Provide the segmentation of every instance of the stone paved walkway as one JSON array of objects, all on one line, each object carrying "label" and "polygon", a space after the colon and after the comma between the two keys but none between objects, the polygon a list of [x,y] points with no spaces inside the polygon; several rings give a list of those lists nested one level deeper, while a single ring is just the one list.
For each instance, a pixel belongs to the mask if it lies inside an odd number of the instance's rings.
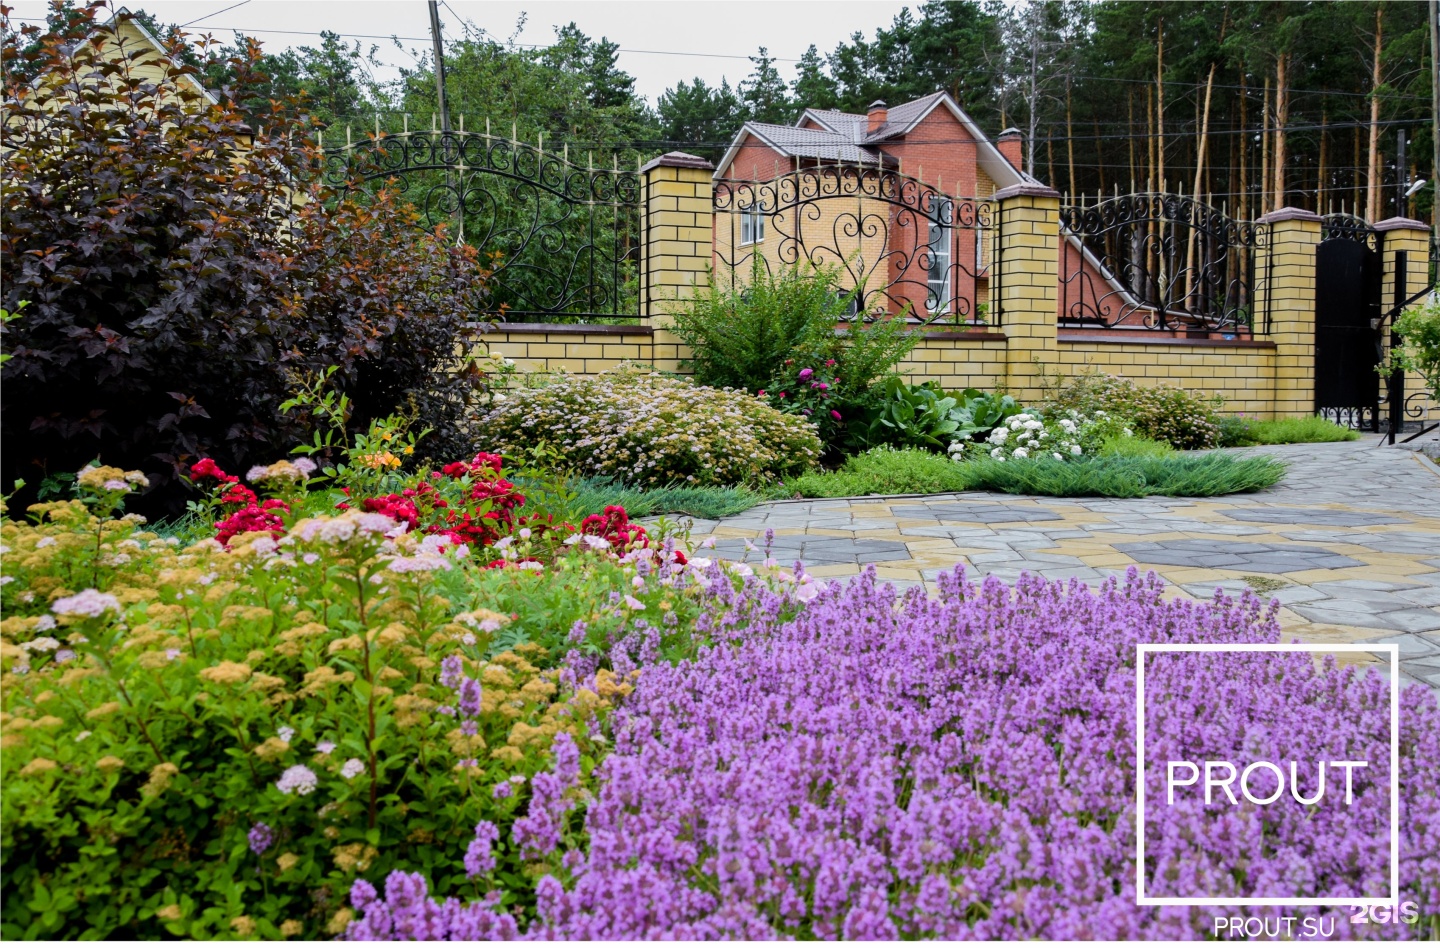
[{"label": "stone paved walkway", "polygon": [[1404,675],[1440,690],[1440,468],[1411,452],[1375,447],[1373,437],[1358,442],[1242,449],[1243,453],[1269,453],[1287,460],[1290,472],[1280,485],[1264,492],[1211,499],[1068,499],[976,493],[777,502],[719,521],[696,521],[691,538],[717,537],[715,553],[728,559],[758,561],[764,554],[746,548],[774,529],[773,555],[783,563],[799,558],[815,576],[841,578],[874,563],[880,576],[898,586],[929,584],[939,572],[963,561],[975,573],[1013,581],[1022,571],[1094,584],[1133,565],[1159,573],[1179,594],[1208,599],[1217,587],[1234,594],[1248,586],[1283,603],[1280,619],[1287,636],[1314,643],[1398,643]]}]

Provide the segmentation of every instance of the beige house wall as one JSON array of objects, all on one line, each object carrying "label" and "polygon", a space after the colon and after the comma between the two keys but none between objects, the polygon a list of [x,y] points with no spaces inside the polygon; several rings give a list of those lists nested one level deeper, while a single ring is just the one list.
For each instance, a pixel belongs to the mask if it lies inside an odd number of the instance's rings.
[{"label": "beige house wall", "polygon": [[762,261],[765,271],[775,275],[792,265],[810,263],[822,268],[839,268],[839,286],[848,292],[863,284],[870,291],[881,289],[891,282],[891,256],[885,244],[893,208],[887,201],[857,195],[826,197],[806,203],[760,212],[765,229],[759,241],[743,242],[742,220],[757,200],[755,192],[745,186],[737,186],[733,206],[714,215],[715,273],[721,285],[744,286],[750,282],[756,261]]}]

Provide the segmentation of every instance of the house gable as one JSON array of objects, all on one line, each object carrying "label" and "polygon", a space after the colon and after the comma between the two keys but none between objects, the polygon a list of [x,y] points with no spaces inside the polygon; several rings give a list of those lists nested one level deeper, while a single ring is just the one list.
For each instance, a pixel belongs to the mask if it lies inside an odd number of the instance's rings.
[{"label": "house gable", "polygon": [[783,150],[769,141],[756,129],[747,123],[719,167],[727,170],[727,177],[744,181],[768,180],[776,176],[777,172],[790,169],[794,161],[786,155]]},{"label": "house gable", "polygon": [[[806,109],[793,126],[771,126],[747,122],[737,134],[729,150],[717,165],[714,179],[766,179],[801,162],[812,160],[899,166],[909,174],[929,164],[946,182],[953,181],[968,195],[974,195],[982,177],[996,189],[1030,182],[1029,178],[1009,162],[978,126],[943,90],[891,109],[884,125],[873,133],[868,131],[868,116],[827,109]],[[733,167],[748,138],[759,138],[775,153],[769,157],[769,171],[752,160],[743,170]],[[927,173],[926,181],[937,180]]]}]

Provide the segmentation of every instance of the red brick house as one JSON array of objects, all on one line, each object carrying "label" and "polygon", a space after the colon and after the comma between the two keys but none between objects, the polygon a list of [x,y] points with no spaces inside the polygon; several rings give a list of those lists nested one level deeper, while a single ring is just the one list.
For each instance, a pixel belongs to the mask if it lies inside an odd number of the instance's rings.
[{"label": "red brick house", "polygon": [[[849,284],[866,283],[866,309],[897,311],[908,301],[912,313],[964,322],[983,321],[988,305],[989,263],[993,253],[989,197],[999,189],[1032,181],[1021,170],[1022,135],[1010,129],[993,142],[947,93],[942,91],[893,107],[876,101],[866,114],[807,108],[793,126],[747,121],[716,168],[717,209],[726,210],[726,194],[733,196],[729,214],[716,214],[716,270],[760,256],[768,263],[794,263],[800,256],[845,267]],[[834,193],[838,169],[874,169],[871,183]],[[804,172],[829,168],[822,183]]]},{"label": "red brick house", "polygon": [[[992,271],[998,225],[991,196],[1013,185],[1039,184],[1022,172],[1023,135],[1009,128],[993,143],[948,94],[942,91],[893,107],[876,101],[866,114],[807,108],[793,126],[754,122],[744,124],[715,170],[716,202],[714,260],[716,272],[743,281],[757,257],[770,269],[805,261],[840,267],[845,290],[864,285],[861,310],[898,313],[908,307],[912,317],[961,324],[994,324],[991,308]],[[1064,233],[1058,270],[1057,319],[1061,325],[1082,330],[1105,324],[1132,329],[1154,318],[1154,308],[1137,299],[1077,236]]]}]

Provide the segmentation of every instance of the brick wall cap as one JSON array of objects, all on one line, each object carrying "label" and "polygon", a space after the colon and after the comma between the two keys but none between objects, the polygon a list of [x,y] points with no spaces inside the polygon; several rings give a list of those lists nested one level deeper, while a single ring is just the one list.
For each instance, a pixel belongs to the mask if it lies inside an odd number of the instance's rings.
[{"label": "brick wall cap", "polygon": [[[1057,343],[1069,345],[1094,344],[1101,345],[1172,346],[1195,348],[1239,348],[1276,349],[1276,344],[1273,340],[1241,339],[1228,340],[1222,339],[1204,339],[1164,336],[1159,337],[1140,335],[1145,330],[1107,330],[1113,335],[1105,336],[1083,333],[1068,333],[1061,331],[1057,333]],[[1126,333],[1121,336],[1117,333]]]},{"label": "brick wall cap", "polygon": [[994,193],[990,198],[1001,201],[1018,197],[1049,197],[1060,198],[1060,193],[1054,189],[1044,185],[1038,184],[1023,183],[1009,186]]},{"label": "brick wall cap", "polygon": [[1428,231],[1430,227],[1421,221],[1404,217],[1394,217],[1379,222],[1373,225],[1374,231],[1385,232],[1396,230],[1413,230]]},{"label": "brick wall cap", "polygon": [[633,325],[568,323],[564,324],[513,322],[498,322],[491,326],[487,324],[471,324],[472,331],[491,335],[567,334],[582,335],[652,335],[654,330],[650,325]]},{"label": "brick wall cap", "polygon": [[1003,342],[1008,338],[1004,332],[977,328],[968,330],[952,330],[930,331],[924,332],[922,339],[932,341],[981,342]]},{"label": "brick wall cap", "polygon": [[1310,211],[1294,207],[1283,207],[1264,215],[1258,219],[1258,223],[1273,223],[1294,220],[1316,222],[1322,222],[1321,216]]},{"label": "brick wall cap", "polygon": [[642,167],[641,172],[646,172],[658,167],[668,167],[697,169],[713,171],[715,167],[713,163],[702,157],[682,152],[676,151],[667,153],[650,161]]}]

